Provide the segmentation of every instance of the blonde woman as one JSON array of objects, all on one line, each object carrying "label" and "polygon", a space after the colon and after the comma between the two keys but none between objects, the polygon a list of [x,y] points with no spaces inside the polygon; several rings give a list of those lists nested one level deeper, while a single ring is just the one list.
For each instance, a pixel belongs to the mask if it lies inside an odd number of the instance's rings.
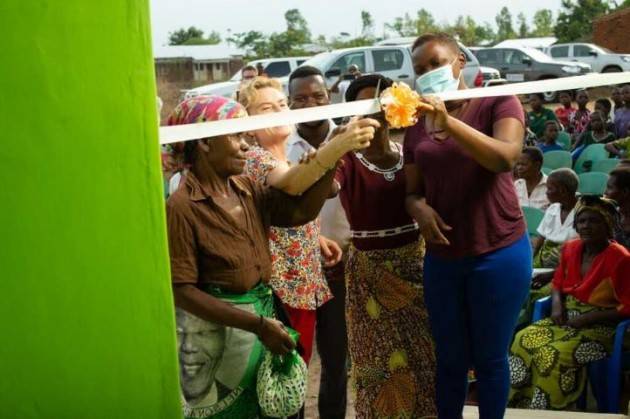
[{"label": "blonde woman", "polygon": [[[325,254],[325,263],[335,264],[342,257],[336,243],[320,237],[319,226],[315,220],[301,227],[287,228],[270,228],[270,244],[273,266],[271,285],[275,293],[281,301],[292,325],[300,334],[300,342],[304,351],[303,358],[308,363],[311,355],[317,309],[332,297],[322,271],[321,250],[332,247],[335,251]],[[366,119],[354,120],[317,151],[308,162],[291,166],[286,155],[286,143],[293,130],[293,126],[282,126],[248,133],[255,139],[255,144],[247,153],[246,174],[255,180],[293,195],[300,195],[328,170],[347,152],[368,147],[379,124],[376,120]],[[253,80],[240,94],[239,99],[250,115],[288,111],[288,101],[278,80],[260,77]]]}]

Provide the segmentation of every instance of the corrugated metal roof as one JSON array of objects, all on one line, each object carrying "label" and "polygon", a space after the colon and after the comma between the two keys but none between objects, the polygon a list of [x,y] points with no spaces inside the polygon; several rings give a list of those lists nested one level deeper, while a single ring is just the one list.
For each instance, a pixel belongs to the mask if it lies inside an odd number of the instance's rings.
[{"label": "corrugated metal roof", "polygon": [[241,56],[245,55],[244,51],[225,45],[178,45],[176,46],[159,46],[154,51],[154,58],[158,59],[179,58],[191,58],[196,61],[216,60],[227,59],[233,56]]}]

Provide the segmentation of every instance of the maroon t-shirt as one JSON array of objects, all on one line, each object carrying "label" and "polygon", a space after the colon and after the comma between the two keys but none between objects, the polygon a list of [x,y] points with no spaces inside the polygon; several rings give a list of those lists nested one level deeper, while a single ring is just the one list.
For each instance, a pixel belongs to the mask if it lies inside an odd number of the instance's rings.
[{"label": "maroon t-shirt", "polygon": [[[424,177],[424,189],[427,202],[453,230],[444,233],[450,243],[450,246],[428,244],[428,249],[438,257],[455,258],[480,255],[512,244],[524,234],[526,229],[510,172],[494,173],[484,168],[465,151],[452,137],[442,141],[433,138],[424,130],[424,121],[422,118],[417,124],[406,131],[404,144],[405,164],[416,163],[420,168]],[[514,96],[484,98],[471,100],[459,119],[470,126],[487,135],[492,136],[494,122],[504,118],[514,118],[524,124],[524,111],[518,99]]]}]

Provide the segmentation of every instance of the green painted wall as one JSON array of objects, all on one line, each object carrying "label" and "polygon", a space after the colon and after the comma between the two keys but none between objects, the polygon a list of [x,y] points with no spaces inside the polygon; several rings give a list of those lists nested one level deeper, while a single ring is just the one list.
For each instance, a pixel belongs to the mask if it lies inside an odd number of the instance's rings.
[{"label": "green painted wall", "polygon": [[173,308],[170,290],[156,120],[155,87],[151,49],[148,0],[112,0],[105,2],[78,0],[0,0],[0,186],[0,419],[44,418],[171,419],[180,418]]}]

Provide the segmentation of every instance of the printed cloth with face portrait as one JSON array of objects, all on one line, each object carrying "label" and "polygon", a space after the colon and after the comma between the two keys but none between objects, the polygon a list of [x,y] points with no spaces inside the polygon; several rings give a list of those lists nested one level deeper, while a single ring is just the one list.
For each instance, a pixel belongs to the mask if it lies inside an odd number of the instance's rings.
[{"label": "printed cloth with face portrait", "polygon": [[[183,310],[178,308],[176,314],[178,350],[179,357],[182,404],[185,418],[256,418],[261,417],[256,391],[256,376],[265,350],[256,335],[242,330],[216,324],[199,318]],[[205,286],[204,291],[243,310],[267,317],[273,317],[274,307],[271,288],[264,284],[260,284],[245,294],[232,294],[210,286]]]}]

